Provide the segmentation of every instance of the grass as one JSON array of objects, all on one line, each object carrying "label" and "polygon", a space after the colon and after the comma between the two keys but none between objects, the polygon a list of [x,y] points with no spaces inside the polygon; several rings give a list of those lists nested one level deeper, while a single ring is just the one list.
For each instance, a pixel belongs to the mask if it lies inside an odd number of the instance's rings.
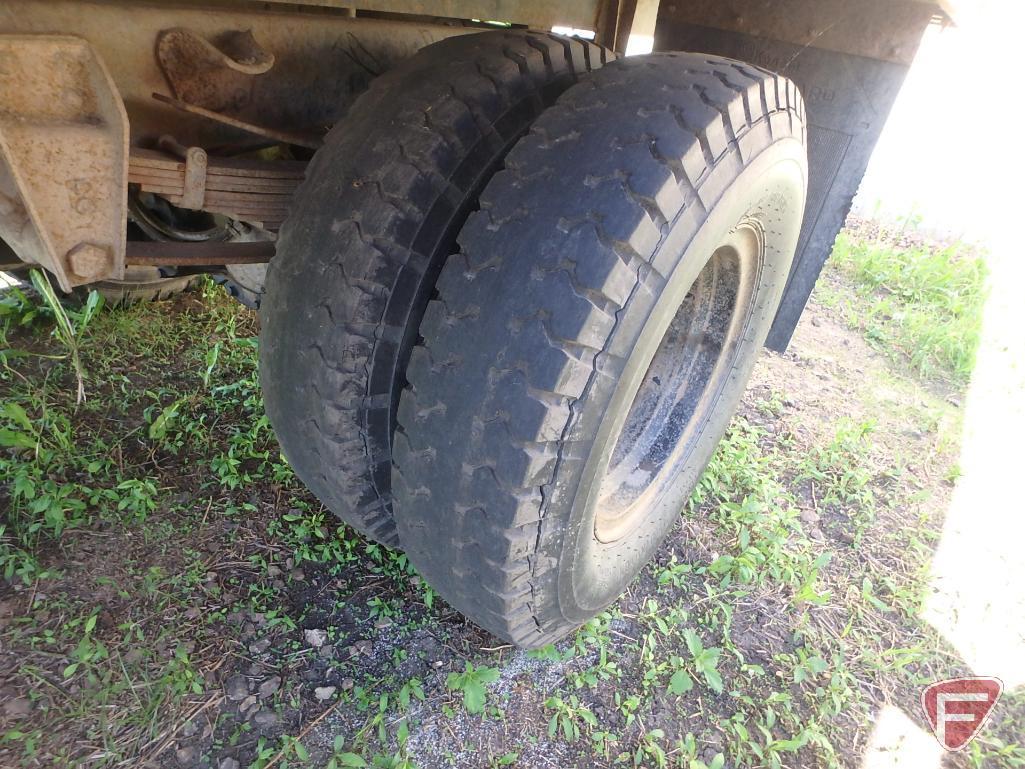
[{"label": "grass", "polygon": [[[279,453],[259,398],[255,318],[208,283],[199,292],[166,303],[95,311],[86,323],[69,309],[79,364],[53,332],[55,309],[21,292],[0,299],[0,503],[7,511],[0,533],[0,674],[6,703],[0,714],[0,765],[32,767],[214,766],[233,758],[245,769],[562,766],[715,768],[859,766],[876,710],[893,703],[923,726],[917,701],[923,683],[965,670],[958,654],[917,617],[956,462],[958,409],[909,377],[903,325],[872,341],[901,365],[839,355],[838,389],[823,388],[817,369],[775,355],[762,361],[740,411],[683,513],[681,525],[621,600],[559,644],[531,653],[515,651],[467,623],[419,579],[402,554],[368,543],[334,519],[298,482]],[[972,749],[951,759],[955,767],[1025,767],[1025,700],[1011,692]],[[883,318],[878,302],[897,302],[841,261],[822,293],[849,319]],[[916,312],[940,313],[928,280],[893,249],[893,259],[875,254],[872,271],[925,283],[899,301]],[[795,349],[809,361],[836,358],[846,345],[811,334]],[[915,371],[955,376],[939,345]],[[944,334],[964,333],[962,312]],[[85,399],[76,406],[80,371]]]},{"label": "grass", "polygon": [[986,289],[987,270],[983,259],[968,246],[957,244],[936,248],[920,242],[904,243],[885,233],[870,238],[860,237],[844,232],[838,236],[830,261],[833,270],[845,278],[839,291],[831,293],[832,304],[842,305],[844,317],[878,349],[902,358],[922,377],[949,377],[956,385],[965,386],[971,373],[979,340]]}]

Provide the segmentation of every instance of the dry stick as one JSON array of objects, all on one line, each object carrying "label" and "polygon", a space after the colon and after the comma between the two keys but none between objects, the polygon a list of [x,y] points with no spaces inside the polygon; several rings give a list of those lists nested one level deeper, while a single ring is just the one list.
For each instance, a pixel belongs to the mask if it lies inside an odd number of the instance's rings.
[{"label": "dry stick", "polygon": [[[300,731],[294,741],[300,741],[321,721],[341,704],[340,698],[335,704],[329,707]],[[287,746],[279,751],[264,767],[264,769],[269,769],[283,757],[287,748]]]}]

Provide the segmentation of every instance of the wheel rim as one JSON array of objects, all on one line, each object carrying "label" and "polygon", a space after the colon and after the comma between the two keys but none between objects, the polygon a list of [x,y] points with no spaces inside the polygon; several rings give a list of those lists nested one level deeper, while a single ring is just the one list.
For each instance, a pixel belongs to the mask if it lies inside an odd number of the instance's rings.
[{"label": "wheel rim", "polygon": [[668,327],[635,394],[601,480],[593,533],[600,542],[613,543],[626,537],[644,520],[690,457],[693,444],[730,375],[741,346],[739,342],[753,310],[754,287],[765,246],[759,227],[754,223],[741,223],[713,252],[700,271]]}]

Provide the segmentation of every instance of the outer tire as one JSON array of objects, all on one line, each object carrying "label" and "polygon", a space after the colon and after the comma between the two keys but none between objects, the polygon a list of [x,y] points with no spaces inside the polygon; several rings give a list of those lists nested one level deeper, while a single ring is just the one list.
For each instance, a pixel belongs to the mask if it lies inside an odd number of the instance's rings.
[{"label": "outer tire", "polygon": [[[400,538],[413,564],[447,601],[486,629],[523,647],[537,647],[561,637],[614,601],[644,565],[672,527],[736,408],[780,298],[795,248],[804,206],[807,166],[802,102],[792,82],[747,64],[681,52],[619,60],[583,80],[537,121],[481,195],[481,210],[469,219],[459,238],[461,249],[443,268],[407,372],[410,385],[401,398],[393,483]],[[607,506],[632,480],[605,496],[607,479],[619,482],[620,448],[641,443],[626,430],[646,394],[656,393],[650,417],[636,429],[665,425],[666,445],[649,441],[628,520],[603,524]],[[651,372],[666,365],[669,384]],[[679,317],[691,324],[675,330]]]},{"label": "outer tire", "polygon": [[490,32],[450,38],[432,45],[376,80],[329,135],[314,159],[281,233],[277,254],[270,267],[261,310],[263,330],[261,376],[267,412],[293,469],[326,506],[368,537],[390,545],[398,544],[391,508],[391,443],[405,366],[436,277],[481,189],[507,152],[535,118],[584,72],[605,62],[607,52],[588,42],[540,33]]}]

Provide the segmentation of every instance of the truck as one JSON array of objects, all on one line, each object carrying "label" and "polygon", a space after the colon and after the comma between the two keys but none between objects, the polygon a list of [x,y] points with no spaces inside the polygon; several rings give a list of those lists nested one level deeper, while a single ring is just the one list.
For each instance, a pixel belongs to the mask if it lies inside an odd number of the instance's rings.
[{"label": "truck", "polygon": [[[65,291],[94,286],[129,301],[165,296],[207,273],[260,314],[260,375],[267,413],[291,467],[324,505],[369,539],[401,550],[449,604],[500,638],[531,649],[557,640],[613,602],[642,568],[676,520],[726,429],[761,348],[785,349],[854,194],[926,26],[951,20],[953,8],[919,0],[455,0],[278,1],[4,0],[0,8],[0,246],[6,262],[39,266]],[[632,40],[654,52],[626,57]]]}]

